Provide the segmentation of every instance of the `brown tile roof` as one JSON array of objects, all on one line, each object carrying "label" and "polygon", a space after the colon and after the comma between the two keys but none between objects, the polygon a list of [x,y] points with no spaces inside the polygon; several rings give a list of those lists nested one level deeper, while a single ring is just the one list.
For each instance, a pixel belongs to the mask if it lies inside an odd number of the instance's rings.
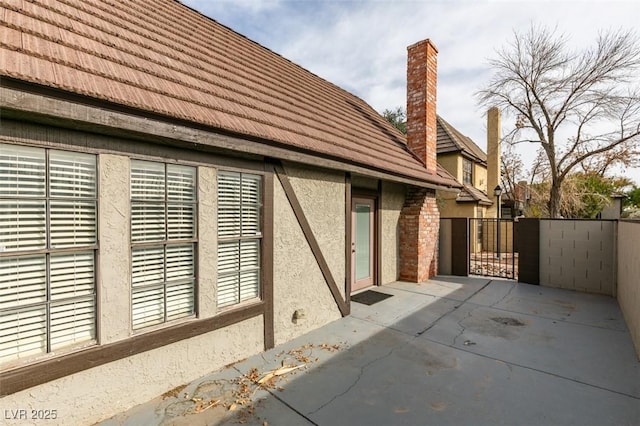
[{"label": "brown tile roof", "polygon": [[457,185],[450,178],[430,174],[407,148],[405,138],[364,101],[222,25],[173,0],[0,0],[0,15],[4,27],[0,33],[0,75],[40,84],[138,109],[209,126],[242,135],[251,136],[404,177],[440,184]]},{"label": "brown tile roof", "polygon": [[457,202],[477,202],[482,205],[493,205],[493,201],[482,191],[468,184],[464,184],[464,185],[457,198],[456,199]]},{"label": "brown tile roof", "polygon": [[441,117],[437,116],[437,153],[440,154],[455,152],[462,152],[475,161],[486,164],[487,160],[486,153],[468,137],[461,133]]}]

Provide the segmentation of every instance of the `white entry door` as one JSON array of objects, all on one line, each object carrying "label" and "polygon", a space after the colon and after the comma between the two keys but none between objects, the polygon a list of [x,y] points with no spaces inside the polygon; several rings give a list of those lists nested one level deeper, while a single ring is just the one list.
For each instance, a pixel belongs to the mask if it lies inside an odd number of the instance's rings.
[{"label": "white entry door", "polygon": [[351,261],[352,269],[352,292],[370,286],[374,284],[374,274],[375,256],[374,241],[375,199],[359,198],[353,198],[352,203],[352,234],[351,241],[352,257]]}]

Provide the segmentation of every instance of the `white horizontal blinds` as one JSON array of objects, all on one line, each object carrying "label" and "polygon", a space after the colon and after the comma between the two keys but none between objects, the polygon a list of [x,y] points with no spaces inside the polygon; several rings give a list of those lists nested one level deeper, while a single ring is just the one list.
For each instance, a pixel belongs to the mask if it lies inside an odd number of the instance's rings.
[{"label": "white horizontal blinds", "polygon": [[168,320],[190,315],[194,313],[194,285],[195,279],[194,256],[194,244],[187,245],[168,245],[166,248],[166,293],[167,304],[166,308]]},{"label": "white horizontal blinds", "polygon": [[164,322],[164,245],[159,247],[141,248],[133,248],[132,253],[132,310],[133,328],[138,329]]},{"label": "white horizontal blinds", "polygon": [[239,281],[239,276],[238,274],[240,263],[239,241],[234,241],[224,242],[220,241],[218,244],[218,268],[217,299],[219,308],[239,303],[240,302]]},{"label": "white horizontal blinds", "polygon": [[132,242],[157,241],[163,241],[166,237],[166,213],[165,164],[133,160],[131,164],[131,197],[132,219]]},{"label": "white horizontal blinds", "polygon": [[168,211],[167,215],[168,239],[190,239],[195,237],[195,220],[196,200],[195,187],[196,172],[195,168],[175,165],[167,165],[167,195]]},{"label": "white horizontal blinds", "polygon": [[52,248],[61,248],[96,244],[96,157],[92,155],[83,155],[61,151],[50,151],[49,161],[50,210],[50,243]]},{"label": "white horizontal blinds", "polygon": [[219,307],[229,306],[258,297],[260,293],[260,281],[261,193],[262,177],[258,175],[230,172],[219,172],[218,177],[218,279],[217,298]]},{"label": "white horizontal blinds", "polygon": [[233,237],[237,237],[241,235],[241,173],[227,173],[220,172],[218,175],[218,235],[220,238]]},{"label": "white horizontal blinds", "polygon": [[4,311],[0,314],[0,362],[6,362],[35,355],[40,355],[47,352],[47,309],[46,305],[33,306]]},{"label": "white horizontal blinds", "polygon": [[4,144],[0,144],[0,230],[0,252],[22,250],[30,250],[46,248],[46,165],[45,150],[35,148]]},{"label": "white horizontal blinds", "polygon": [[38,255],[0,258],[0,363],[30,356],[43,354],[47,352],[47,307],[46,258],[44,254]]},{"label": "white horizontal blinds", "polygon": [[195,269],[194,265],[196,228],[196,169],[192,167],[142,161],[132,161],[131,171],[132,223],[132,319],[134,329],[139,329],[195,314]]},{"label": "white horizontal blinds", "polygon": [[260,240],[242,240],[240,243],[240,259],[241,259],[239,271],[240,289],[240,302],[259,296],[260,287]]},{"label": "white horizontal blinds", "polygon": [[0,227],[9,230],[0,234],[0,363],[49,352],[75,344],[95,340],[95,253],[97,221],[96,159],[95,155],[0,144]]},{"label": "white horizontal blinds", "polygon": [[8,309],[47,302],[46,261],[46,256],[42,254],[40,255],[14,257],[4,257],[0,258],[0,310]]}]

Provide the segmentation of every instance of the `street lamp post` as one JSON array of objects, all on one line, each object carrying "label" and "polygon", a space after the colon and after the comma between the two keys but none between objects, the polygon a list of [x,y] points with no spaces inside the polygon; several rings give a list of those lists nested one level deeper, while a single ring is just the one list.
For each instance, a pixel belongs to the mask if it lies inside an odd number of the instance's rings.
[{"label": "street lamp post", "polygon": [[497,244],[497,258],[500,259],[501,255],[501,249],[500,245],[501,243],[500,239],[501,227],[501,200],[502,188],[498,184],[494,189],[494,194],[497,199],[497,230],[496,234]]}]

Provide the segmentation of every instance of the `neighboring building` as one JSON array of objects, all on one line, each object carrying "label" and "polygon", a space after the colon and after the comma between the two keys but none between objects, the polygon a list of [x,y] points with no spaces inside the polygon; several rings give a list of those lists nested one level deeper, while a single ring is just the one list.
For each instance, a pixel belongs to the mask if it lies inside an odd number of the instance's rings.
[{"label": "neighboring building", "polygon": [[[123,2],[70,0],[59,2],[33,0],[3,3],[0,43],[0,225],[0,386],[2,406],[8,409],[57,409],[57,424],[87,424],[105,418],[223,366],[259,352],[349,314],[352,291],[397,280],[424,281],[436,272],[439,218],[434,191],[459,191],[461,185],[436,165],[435,102],[437,51],[427,39],[408,48],[408,138],[399,133],[364,101],[174,0],[130,0]],[[306,317],[292,322],[294,312],[302,310]]]},{"label": "neighboring building", "polygon": [[488,217],[488,211],[494,207],[495,200],[491,200],[494,186],[488,192],[488,169],[487,154],[471,139],[463,134],[438,115],[437,122],[437,162],[459,181],[463,183],[463,189],[457,194],[449,192],[439,192],[438,196],[440,200],[440,212],[442,217],[454,217],[483,218]]}]

